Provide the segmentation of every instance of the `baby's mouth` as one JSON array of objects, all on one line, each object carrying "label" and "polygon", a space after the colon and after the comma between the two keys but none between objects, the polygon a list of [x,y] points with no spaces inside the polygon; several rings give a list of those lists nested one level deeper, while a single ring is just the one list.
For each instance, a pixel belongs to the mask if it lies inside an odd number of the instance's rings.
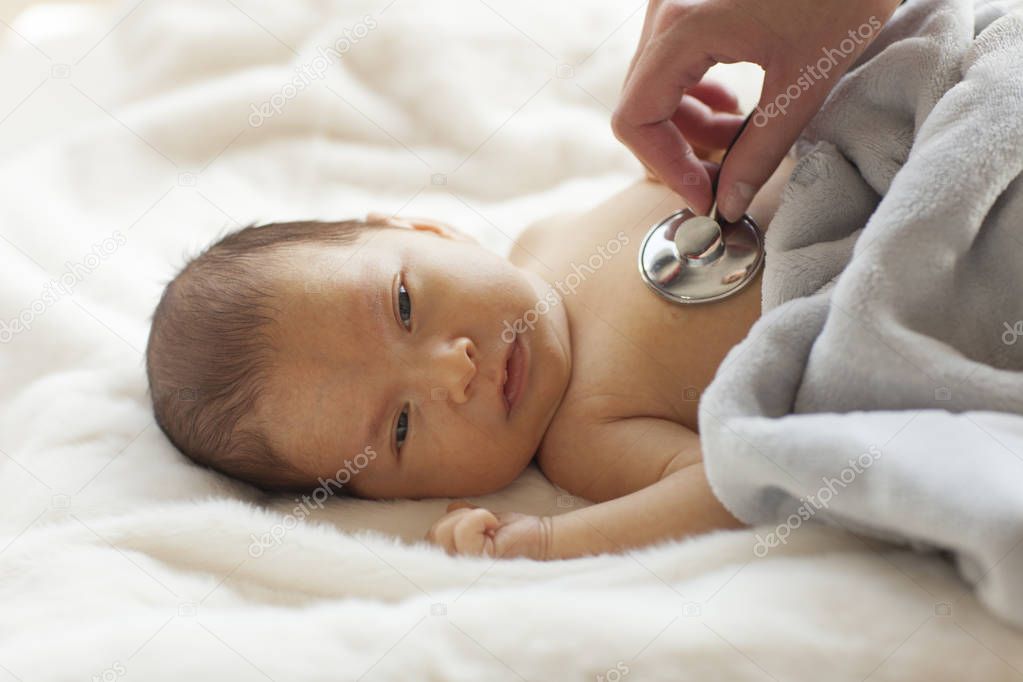
[{"label": "baby's mouth", "polygon": [[519,401],[523,391],[526,371],[526,359],[520,336],[516,335],[509,347],[505,362],[504,377],[502,383],[502,395],[505,403],[507,416],[510,416],[511,411]]}]

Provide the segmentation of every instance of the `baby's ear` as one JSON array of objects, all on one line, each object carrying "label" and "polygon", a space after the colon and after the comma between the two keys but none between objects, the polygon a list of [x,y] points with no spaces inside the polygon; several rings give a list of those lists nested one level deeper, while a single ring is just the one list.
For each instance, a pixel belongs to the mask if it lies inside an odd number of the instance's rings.
[{"label": "baby's ear", "polygon": [[408,220],[414,229],[431,232],[440,236],[457,241],[461,241],[477,243],[475,239],[466,233],[453,226],[448,223],[427,219],[412,218]]},{"label": "baby's ear", "polygon": [[447,223],[431,219],[393,216],[375,212],[370,212],[366,218],[366,222],[389,225],[393,227],[399,227],[423,231],[431,232],[439,236],[458,241],[464,241],[476,243],[475,239]]},{"label": "baby's ear", "polygon": [[368,212],[364,222],[376,225],[387,225],[393,227],[401,227],[414,229],[413,224],[403,218],[393,215],[377,212]]}]

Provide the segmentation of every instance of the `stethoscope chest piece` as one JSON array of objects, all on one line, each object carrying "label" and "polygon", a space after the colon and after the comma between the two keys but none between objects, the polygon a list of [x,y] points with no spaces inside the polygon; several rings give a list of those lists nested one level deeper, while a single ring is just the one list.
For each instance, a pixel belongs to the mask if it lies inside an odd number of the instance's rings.
[{"label": "stethoscope chest piece", "polygon": [[643,279],[650,288],[666,299],[682,304],[709,302],[723,299],[742,289],[755,278],[764,261],[764,247],[762,231],[748,214],[733,223],[720,223],[709,216],[699,216],[687,208],[674,213],[652,226],[644,239],[639,251],[639,268]]}]

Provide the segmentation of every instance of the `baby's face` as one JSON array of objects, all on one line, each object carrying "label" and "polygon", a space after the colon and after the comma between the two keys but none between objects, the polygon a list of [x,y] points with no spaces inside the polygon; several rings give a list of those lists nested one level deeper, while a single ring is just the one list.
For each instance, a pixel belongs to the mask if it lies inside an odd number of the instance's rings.
[{"label": "baby's face", "polygon": [[[531,460],[565,392],[571,371],[568,326],[563,306],[555,306],[531,328],[517,323],[548,289],[543,280],[440,225],[420,222],[413,228],[369,229],[354,246],[301,245],[278,275],[280,313],[271,332],[280,350],[260,414],[278,451],[311,478],[340,479],[350,493],[367,498],[453,497],[486,494],[508,485]],[[514,344],[525,362],[521,389],[510,410],[505,395],[506,366]]]}]

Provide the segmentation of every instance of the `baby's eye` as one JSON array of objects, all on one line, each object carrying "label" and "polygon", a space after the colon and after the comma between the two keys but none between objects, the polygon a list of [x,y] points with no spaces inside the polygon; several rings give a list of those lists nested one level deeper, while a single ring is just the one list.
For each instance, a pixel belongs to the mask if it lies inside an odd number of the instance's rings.
[{"label": "baby's eye", "polygon": [[402,411],[398,419],[395,431],[396,443],[396,448],[400,451],[401,448],[406,438],[408,429],[408,411],[407,406],[401,410]]},{"label": "baby's eye", "polygon": [[410,328],[412,311],[411,310],[411,302],[409,294],[403,282],[400,281],[398,291],[398,310],[400,319],[407,329]]}]

